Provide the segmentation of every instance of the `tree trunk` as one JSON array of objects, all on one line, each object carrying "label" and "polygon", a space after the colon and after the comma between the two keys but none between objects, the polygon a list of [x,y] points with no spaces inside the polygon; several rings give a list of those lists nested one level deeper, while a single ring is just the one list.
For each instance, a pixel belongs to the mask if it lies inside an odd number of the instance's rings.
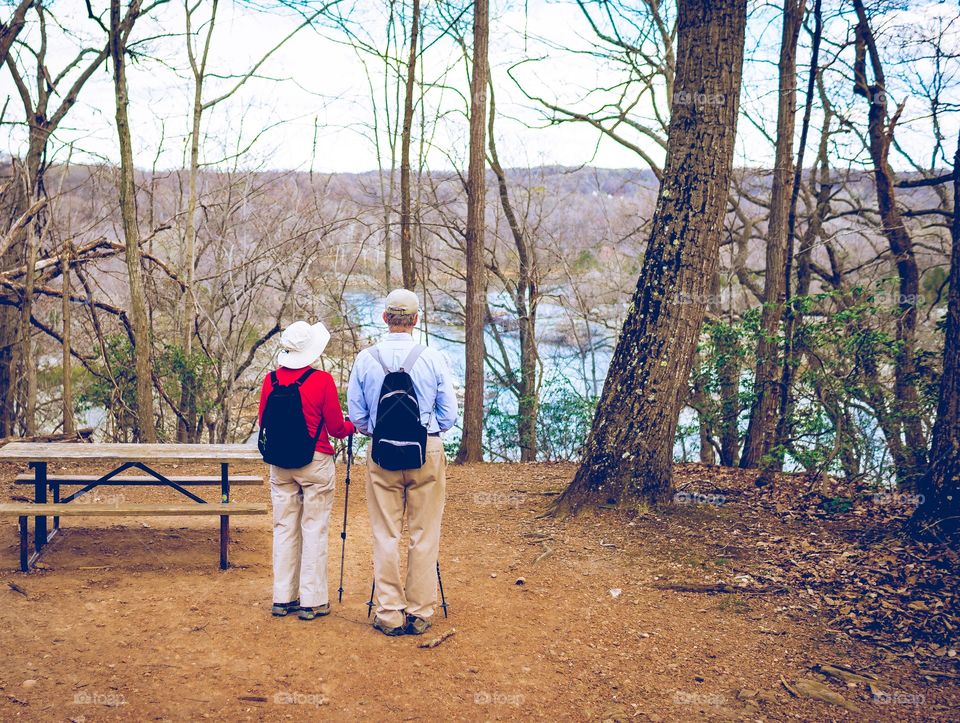
[{"label": "tree trunk", "polygon": [[482,461],[482,445],[485,347],[484,343],[486,279],[486,270],[483,257],[484,251],[486,140],[486,96],[488,72],[488,0],[475,0],[473,28],[473,56],[471,86],[469,161],[467,185],[466,266],[465,345],[466,358],[463,433],[456,461],[462,463]]},{"label": "tree trunk", "polygon": [[30,437],[37,433],[36,414],[37,392],[37,366],[34,352],[32,323],[33,301],[40,230],[38,220],[30,223],[25,235],[26,244],[24,286],[21,307],[20,332],[20,372],[23,382],[23,405],[22,410],[24,435]]},{"label": "tree trunk", "polygon": [[142,0],[133,0],[121,24],[120,0],[111,0],[110,15],[110,51],[113,67],[116,108],[116,120],[120,150],[119,193],[122,224],[124,230],[130,302],[130,319],[134,337],[134,361],[136,380],[136,412],[139,441],[155,442],[157,438],[154,421],[151,369],[151,343],[144,282],[142,277],[138,222],[136,211],[136,195],[132,146],[128,116],[128,92],[125,71],[126,42],[139,11]]},{"label": "tree trunk", "polygon": [[720,464],[724,466],[736,466],[739,461],[739,434],[740,396],[739,392],[742,361],[740,350],[740,340],[735,330],[728,323],[713,329],[713,344],[717,357],[721,360],[717,371],[719,392],[719,421]]},{"label": "tree trunk", "polygon": [[186,39],[187,51],[194,82],[190,142],[190,159],[188,183],[188,194],[183,245],[183,262],[182,277],[184,281],[181,314],[181,346],[184,356],[185,367],[181,376],[180,413],[177,426],[177,440],[183,442],[198,442],[200,432],[197,422],[197,383],[192,371],[191,359],[196,312],[195,282],[198,191],[200,137],[204,110],[203,89],[206,67],[218,9],[218,0],[213,0],[210,6],[210,19],[205,25],[205,37],[199,60],[194,53],[192,31],[192,10],[186,13]]},{"label": "tree trunk", "polygon": [[62,398],[63,432],[67,436],[76,432],[73,407],[71,346],[71,303],[70,299],[71,291],[70,266],[72,244],[71,240],[65,240],[61,258],[62,280],[62,383],[63,387]]},{"label": "tree trunk", "polygon": [[489,81],[489,123],[488,127],[490,164],[497,180],[499,197],[518,255],[518,274],[513,293],[518,318],[520,354],[520,378],[517,386],[518,406],[517,430],[522,462],[535,462],[537,457],[537,420],[539,409],[539,381],[537,373],[538,353],[536,335],[536,320],[539,297],[536,246],[522,227],[510,198],[507,177],[499,159],[494,133],[496,110],[493,84]]},{"label": "tree trunk", "polygon": [[582,461],[573,481],[558,501],[558,509],[573,511],[589,502],[626,503],[638,501],[663,502],[669,499],[672,485],[672,456],[680,403],[688,388],[689,373],[704,315],[706,285],[717,269],[723,216],[727,200],[736,131],[743,58],[746,0],[680,0],[678,7],[678,41],[677,68],[665,168],[642,270],[613,356]]},{"label": "tree trunk", "polygon": [[953,216],[951,228],[952,248],[949,277],[948,305],[946,318],[942,373],[939,392],[937,413],[933,430],[929,468],[917,486],[922,500],[915,512],[910,525],[914,534],[921,537],[932,537],[938,534],[953,535],[960,527],[960,137],[954,159],[953,180]]},{"label": "tree trunk", "polygon": [[764,300],[754,379],[752,407],[740,466],[745,469],[760,466],[774,446],[779,398],[780,372],[780,326],[785,300],[785,272],[790,201],[794,182],[793,147],[796,110],[796,64],[797,42],[806,0],[784,0],[782,35],[779,65],[779,93],[774,170],[766,238],[766,261],[764,281]]},{"label": "tree trunk", "polygon": [[415,85],[416,62],[418,51],[420,4],[419,0],[412,0],[412,19],[408,60],[406,71],[403,122],[401,136],[401,157],[400,180],[401,203],[400,218],[400,245],[403,287],[410,290],[416,289],[416,267],[413,255],[411,197],[410,177],[411,173],[410,153],[413,117],[413,100]]},{"label": "tree trunk", "polygon": [[[898,483],[905,488],[913,488],[926,468],[926,441],[922,428],[915,378],[917,374],[915,357],[916,345],[917,304],[919,297],[919,273],[910,235],[905,226],[897,204],[893,173],[887,160],[900,108],[888,125],[888,109],[883,70],[862,2],[854,0],[858,21],[856,33],[855,93],[867,99],[870,104],[868,116],[868,145],[874,169],[878,208],[885,236],[895,262],[899,280],[899,315],[896,326],[898,346],[895,363],[895,392],[894,407],[896,428],[903,430],[906,447],[906,467],[898,475]],[[875,84],[868,84],[866,74],[866,57],[869,53]]]}]

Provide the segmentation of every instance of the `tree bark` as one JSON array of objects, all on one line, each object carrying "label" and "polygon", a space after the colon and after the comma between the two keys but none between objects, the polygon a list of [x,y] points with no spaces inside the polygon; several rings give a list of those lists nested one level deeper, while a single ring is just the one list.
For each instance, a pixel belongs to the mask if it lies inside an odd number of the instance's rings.
[{"label": "tree bark", "polygon": [[743,58],[746,0],[680,0],[678,7],[678,44],[676,80],[671,113],[667,158],[642,270],[617,344],[581,462],[573,481],[557,502],[559,511],[575,511],[589,502],[624,504],[641,501],[654,503],[668,501],[672,485],[672,456],[680,404],[687,390],[690,370],[705,311],[705,290],[719,263],[719,241],[728,193],[736,131]]},{"label": "tree bark", "polygon": [[937,414],[933,429],[929,469],[919,482],[917,491],[923,497],[910,522],[911,531],[918,537],[934,537],[938,535],[954,535],[960,527],[960,137],[954,159],[953,180],[953,217],[951,227],[952,250],[950,263],[948,301],[943,352],[943,366],[939,392]]},{"label": "tree bark", "polygon": [[796,111],[796,64],[797,42],[805,7],[805,0],[784,0],[782,34],[779,64],[779,93],[774,170],[766,238],[766,261],[764,281],[764,299],[754,378],[753,399],[743,453],[740,462],[742,469],[760,466],[773,449],[777,421],[780,378],[780,326],[785,300],[785,274],[790,200],[794,183],[793,145]]},{"label": "tree bark", "polygon": [[71,291],[70,264],[72,244],[71,240],[65,240],[61,258],[62,281],[62,397],[63,432],[66,435],[72,435],[76,431],[73,409],[72,376],[72,365],[71,352],[72,348],[71,325]]},{"label": "tree bark", "polygon": [[484,343],[486,279],[486,270],[483,257],[484,249],[486,145],[486,96],[488,72],[488,0],[475,0],[473,27],[473,54],[471,86],[469,160],[467,188],[466,266],[465,345],[465,388],[462,438],[456,459],[457,463],[482,462],[482,447],[485,347]]},{"label": "tree bark", "polygon": [[142,0],[132,0],[125,15],[121,21],[120,0],[111,0],[110,13],[110,54],[112,60],[116,107],[116,120],[120,151],[119,200],[126,247],[126,260],[130,298],[130,318],[134,339],[134,364],[135,368],[138,439],[144,442],[155,442],[157,438],[154,420],[152,385],[151,339],[146,304],[146,293],[142,275],[136,200],[132,146],[128,115],[128,94],[125,66],[126,43],[142,4]]},{"label": "tree bark", "polygon": [[401,136],[401,156],[400,179],[401,204],[400,215],[400,244],[402,276],[404,289],[415,290],[417,281],[415,260],[413,255],[411,197],[411,168],[410,153],[413,117],[414,113],[413,104],[415,85],[416,64],[418,52],[420,0],[412,0],[412,15],[409,53],[406,71],[403,120]]}]

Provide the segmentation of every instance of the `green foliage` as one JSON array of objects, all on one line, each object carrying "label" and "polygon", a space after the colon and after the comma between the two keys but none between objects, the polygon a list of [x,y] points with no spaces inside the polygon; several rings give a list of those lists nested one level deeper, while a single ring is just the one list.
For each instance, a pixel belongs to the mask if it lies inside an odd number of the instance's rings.
[{"label": "green foliage", "polygon": [[852,500],[844,497],[832,497],[824,500],[821,506],[824,511],[829,514],[842,514],[851,510],[853,506]]},{"label": "green foliage", "polygon": [[186,386],[193,392],[193,410],[199,415],[203,415],[213,409],[216,393],[216,380],[213,375],[214,366],[210,359],[201,350],[195,350],[188,354],[178,345],[164,347],[155,360],[155,372],[168,396],[172,399],[179,399],[182,387]]},{"label": "green foliage", "polygon": [[[892,465],[875,413],[878,400],[889,410],[897,409],[892,387],[893,372],[903,348],[895,335],[900,299],[896,279],[885,279],[872,285],[795,297],[791,301],[791,309],[802,317],[795,329],[794,401],[789,420],[790,435],[785,448],[773,451],[784,456],[787,469],[803,469],[810,472],[854,475],[889,481]],[[754,351],[762,333],[760,326],[761,308],[755,307],[734,322],[711,320],[705,325],[690,383],[704,393],[698,401],[697,424],[678,427],[678,436],[696,440],[700,423],[707,424],[709,433],[716,439],[723,420],[729,421],[735,409],[722,409],[722,381],[736,379],[739,407],[738,431],[742,439],[753,394]],[[939,381],[939,355],[919,349],[914,360],[917,371],[915,381],[920,397],[920,413],[927,425],[934,415]],[[782,353],[785,345],[782,324],[777,341]],[[906,300],[921,305],[924,298]],[[937,279],[927,279],[924,283],[935,284]],[[684,449],[683,438],[677,442]]]},{"label": "green foliage", "polygon": [[[590,429],[597,402],[596,398],[582,394],[565,377],[555,376],[545,381],[541,389],[536,431],[538,448],[538,459],[546,461],[570,461],[578,459]],[[498,395],[488,402],[484,418],[485,440],[491,457],[496,460],[517,460],[520,446],[516,401],[506,389],[501,389]]]}]

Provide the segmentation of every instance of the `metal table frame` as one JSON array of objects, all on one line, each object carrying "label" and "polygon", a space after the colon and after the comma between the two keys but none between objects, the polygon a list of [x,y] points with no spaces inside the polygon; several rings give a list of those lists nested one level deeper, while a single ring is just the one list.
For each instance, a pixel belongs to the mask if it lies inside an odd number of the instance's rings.
[{"label": "metal table frame", "polygon": [[[143,462],[127,461],[78,490],[61,499],[60,484],[72,484],[48,480],[46,461],[38,462],[28,462],[34,473],[34,503],[43,504],[48,501],[48,488],[52,495],[52,503],[69,503],[100,486],[168,486],[197,503],[204,504],[208,502]],[[26,571],[36,562],[45,546],[52,540],[61,527],[59,517],[53,516],[52,528],[48,531],[47,515],[35,515],[34,535],[35,551],[31,556],[26,544],[27,517],[19,517],[21,570]],[[228,569],[229,515],[220,515],[220,569]],[[220,462],[221,493],[220,500],[223,504],[230,502],[229,462]],[[140,481],[134,482],[116,478],[120,473],[132,468],[139,469],[156,479],[158,483]]]}]

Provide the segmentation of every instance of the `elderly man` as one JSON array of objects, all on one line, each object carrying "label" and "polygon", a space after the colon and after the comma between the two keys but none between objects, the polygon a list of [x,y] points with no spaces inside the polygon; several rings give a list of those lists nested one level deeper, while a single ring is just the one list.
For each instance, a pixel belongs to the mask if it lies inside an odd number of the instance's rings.
[{"label": "elderly man", "polygon": [[[390,331],[381,342],[359,353],[352,370],[348,388],[348,411],[359,432],[373,437],[368,462],[367,500],[373,537],[374,570],[377,612],[372,626],[386,635],[421,634],[430,627],[437,594],[436,570],[445,493],[446,459],[440,435],[457,423],[458,412],[452,377],[443,354],[414,341],[412,333],[418,322],[419,305],[417,295],[406,289],[396,289],[387,296],[383,318]],[[399,547],[405,509],[410,533],[406,579],[401,581]]]}]

